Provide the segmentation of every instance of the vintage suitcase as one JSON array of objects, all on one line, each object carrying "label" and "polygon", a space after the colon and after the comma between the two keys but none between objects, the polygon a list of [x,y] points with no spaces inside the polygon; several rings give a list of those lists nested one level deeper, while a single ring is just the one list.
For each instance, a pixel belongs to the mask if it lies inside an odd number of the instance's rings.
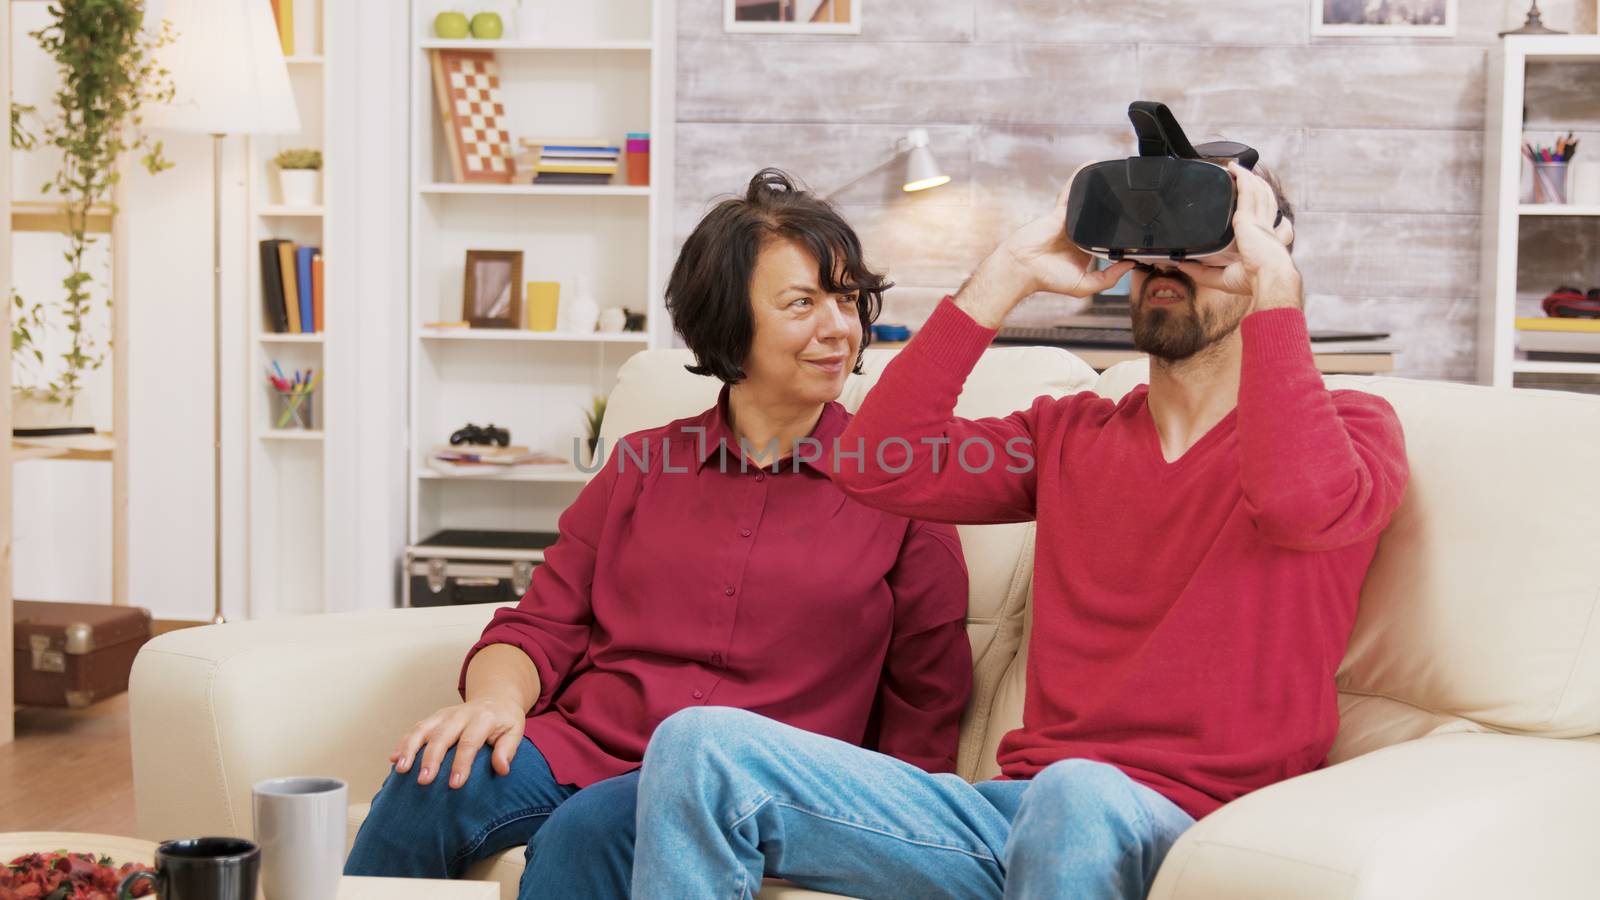
[{"label": "vintage suitcase", "polygon": [[143,608],[91,604],[18,600],[14,604],[14,636],[15,701],[16,705],[86,707],[98,700],[126,691],[134,657],[151,635],[151,614]]},{"label": "vintage suitcase", "polygon": [[404,606],[425,606],[517,602],[528,589],[534,568],[543,560],[543,550],[555,542],[558,534],[551,532],[444,530],[433,535],[421,543],[407,548],[402,576]]}]

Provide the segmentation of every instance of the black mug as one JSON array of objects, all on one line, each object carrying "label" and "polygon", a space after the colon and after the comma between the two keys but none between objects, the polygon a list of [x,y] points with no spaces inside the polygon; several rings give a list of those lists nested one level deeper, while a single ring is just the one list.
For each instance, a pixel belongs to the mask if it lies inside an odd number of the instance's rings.
[{"label": "black mug", "polygon": [[255,843],[243,839],[227,837],[203,837],[168,841],[159,845],[155,857],[155,872],[142,871],[130,874],[119,885],[118,900],[130,900],[132,887],[141,879],[150,879],[160,900],[256,900],[261,851]]}]

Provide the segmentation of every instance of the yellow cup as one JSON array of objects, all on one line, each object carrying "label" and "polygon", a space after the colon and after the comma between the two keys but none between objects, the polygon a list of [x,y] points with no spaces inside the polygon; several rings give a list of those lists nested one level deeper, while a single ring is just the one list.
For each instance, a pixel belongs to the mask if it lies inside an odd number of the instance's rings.
[{"label": "yellow cup", "polygon": [[526,286],[525,317],[525,326],[528,331],[550,332],[556,330],[560,286],[560,282],[540,281],[529,281]]}]

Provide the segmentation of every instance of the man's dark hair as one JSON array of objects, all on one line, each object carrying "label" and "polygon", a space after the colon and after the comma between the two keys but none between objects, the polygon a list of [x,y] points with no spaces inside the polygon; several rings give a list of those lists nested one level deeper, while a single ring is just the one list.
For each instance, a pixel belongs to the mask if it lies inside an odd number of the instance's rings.
[{"label": "man's dark hair", "polygon": [[[755,328],[749,288],[760,250],[770,240],[790,239],[809,252],[818,262],[819,286],[831,295],[857,294],[857,310],[862,326],[861,352],[870,344],[870,329],[881,310],[883,293],[893,285],[866,266],[859,237],[828,202],[798,186],[788,174],[775,168],[764,168],[752,178],[743,197],[721,201],[701,220],[680,251],[666,289],[666,304],[675,328],[695,355],[696,365],[685,367],[694,374],[711,375],[730,385],[745,379],[744,367]],[[860,374],[862,356],[859,352],[852,371]]]},{"label": "man's dark hair", "polygon": [[[1279,208],[1284,218],[1293,226],[1295,221],[1295,212],[1293,204],[1286,195],[1280,181],[1272,170],[1264,164],[1258,163],[1253,172],[1263,179],[1272,190],[1277,200]],[[1297,232],[1292,238],[1287,248],[1292,255],[1294,244],[1298,237]]]}]

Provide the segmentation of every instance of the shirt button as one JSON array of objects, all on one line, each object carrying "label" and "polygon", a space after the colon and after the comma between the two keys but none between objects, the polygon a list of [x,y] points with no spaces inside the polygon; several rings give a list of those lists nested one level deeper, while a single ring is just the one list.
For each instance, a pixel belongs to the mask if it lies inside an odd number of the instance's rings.
[{"label": "shirt button", "polygon": [[697,689],[698,690],[694,690],[692,696],[696,699],[702,699],[704,695],[702,691]]},{"label": "shirt button", "polygon": [[749,528],[742,528],[740,531],[740,535],[743,537],[749,537],[752,533]]},{"label": "shirt button", "polygon": [[722,655],[719,653],[713,653],[711,659],[713,665],[720,666],[722,663]]},{"label": "shirt button", "polygon": [[755,477],[755,480],[758,482],[764,481],[765,477],[765,472],[758,472]]},{"label": "shirt button", "polygon": [[727,596],[733,596],[735,592],[734,588],[730,586],[724,588],[724,594]]}]

